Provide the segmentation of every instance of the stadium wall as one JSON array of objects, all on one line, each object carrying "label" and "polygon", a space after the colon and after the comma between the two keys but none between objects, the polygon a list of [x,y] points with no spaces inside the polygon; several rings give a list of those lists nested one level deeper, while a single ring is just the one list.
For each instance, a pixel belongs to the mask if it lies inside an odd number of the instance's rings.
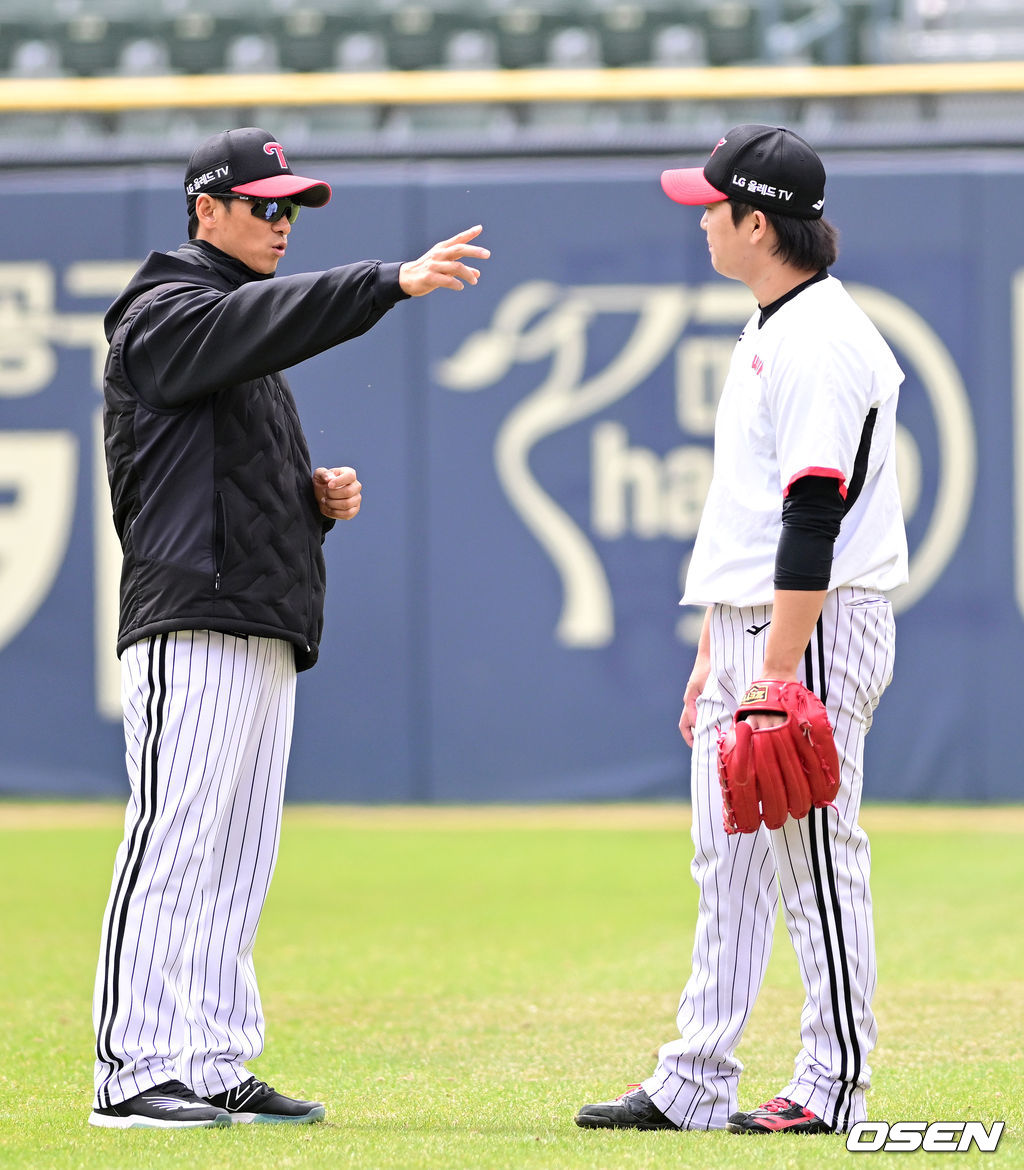
[{"label": "stadium wall", "polygon": [[[675,728],[700,616],[676,605],[710,470],[714,398],[735,337],[753,305],[747,291],[712,272],[697,212],[669,203],[658,188],[659,170],[678,158],[321,165],[336,194],[327,210],[302,213],[286,262],[289,272],[369,257],[400,260],[477,221],[493,254],[478,288],[399,305],[369,334],[291,371],[315,463],[355,465],[365,486],[363,514],[328,536],[329,606],[320,666],[301,678],[289,798],[354,802],[444,802],[627,799],[686,795],[689,755]],[[1024,646],[1024,226],[1013,214],[1024,171],[1017,151],[895,156],[844,153],[831,158],[827,213],[841,229],[842,254],[836,269],[891,343],[907,375],[901,400],[900,474],[912,554],[912,582],[899,596],[897,673],[867,741],[866,794],[872,800],[1008,801],[1024,796],[1012,722],[1000,709]],[[148,249],[173,249],[185,235],[179,170],[135,165],[0,176],[7,228],[0,280],[0,793],[97,796],[125,791],[115,640],[118,552],[111,526],[99,434],[103,310]]]}]

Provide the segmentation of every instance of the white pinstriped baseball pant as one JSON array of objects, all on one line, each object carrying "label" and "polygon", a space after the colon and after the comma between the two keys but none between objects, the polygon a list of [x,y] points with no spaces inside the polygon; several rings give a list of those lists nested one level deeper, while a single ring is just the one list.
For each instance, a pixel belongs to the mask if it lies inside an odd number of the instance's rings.
[{"label": "white pinstriped baseball pant", "polygon": [[677,1016],[680,1038],[660,1048],[658,1066],[643,1086],[658,1108],[681,1128],[722,1129],[736,1106],[741,1063],[734,1054],[767,970],[779,897],[806,993],[801,1018],[801,1045],[791,1083],[778,1093],[806,1107],[840,1132],[866,1117],[865,1092],[871,1076],[867,1060],[877,1033],[871,1003],[876,981],[867,837],[857,823],[862,792],[864,739],[880,696],[892,677],[894,628],[890,603],[876,592],[847,586],[830,592],[804,662],[803,682],[826,702],[841,762],[841,787],[834,804],[798,821],[791,818],[778,830],[738,835],[725,834],[717,769],[718,731],[727,728],[747,686],[760,676],[771,607],[714,606],[711,619],[711,674],[698,703],[691,774],[694,856],[691,870],[700,892],[691,975],[683,991]]},{"label": "white pinstriped baseball pant", "polygon": [[296,674],[292,646],[283,640],[189,631],[149,637],[127,648],[122,655],[122,688],[127,762],[131,791],[104,921],[94,997],[96,1104],[106,1108],[168,1080],[180,1080],[201,1095],[229,1090],[249,1076],[242,1064],[262,1052],[264,1028],[252,957],[257,928],[277,856],[284,783],[292,731]]}]

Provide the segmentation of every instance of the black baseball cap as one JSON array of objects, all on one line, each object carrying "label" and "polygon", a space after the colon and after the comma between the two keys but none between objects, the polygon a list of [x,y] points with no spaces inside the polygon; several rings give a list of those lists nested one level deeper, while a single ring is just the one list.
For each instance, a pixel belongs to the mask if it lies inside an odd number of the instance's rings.
[{"label": "black baseball cap", "polygon": [[206,139],[194,150],[187,164],[185,180],[186,196],[190,209],[199,194],[235,193],[260,198],[278,198],[287,197],[304,206],[321,207],[330,200],[332,193],[330,185],[323,181],[294,174],[289,166],[282,146],[270,133],[258,127],[246,127],[221,132]]},{"label": "black baseball cap", "polygon": [[825,171],[820,158],[806,141],[788,129],[756,124],[744,124],[734,128],[721,138],[703,168],[667,170],[662,173],[661,184],[666,194],[676,202],[689,205],[703,205],[731,198],[776,213],[802,219],[817,219],[823,215]]}]

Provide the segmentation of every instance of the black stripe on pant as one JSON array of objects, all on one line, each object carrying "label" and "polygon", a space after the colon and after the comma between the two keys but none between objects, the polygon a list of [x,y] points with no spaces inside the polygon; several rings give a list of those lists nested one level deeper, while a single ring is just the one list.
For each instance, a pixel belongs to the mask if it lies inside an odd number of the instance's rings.
[{"label": "black stripe on pant", "polygon": [[[139,790],[139,813],[130,833],[126,855],[109,913],[104,960],[104,988],[97,1030],[96,1052],[98,1060],[107,1064],[113,1074],[124,1064],[111,1050],[110,1041],[119,1006],[119,977],[129,904],[137,883],[148,840],[158,809],[158,745],[163,726],[166,692],[166,658],[167,634],[160,634],[150,643],[148,673],[150,694],[147,732],[142,759]],[[113,1105],[104,1086],[97,1094],[100,1107]]]},{"label": "black stripe on pant", "polygon": [[[840,903],[835,878],[828,827],[828,808],[812,809],[808,818],[809,839],[813,865],[815,898],[821,921],[831,993],[833,1019],[840,1051],[840,1082],[831,1117],[823,1118],[835,1130],[844,1131],[848,1125],[852,1099],[851,1089],[859,1082],[862,1061],[856,1034],[850,990],[850,981]],[[809,645],[805,653],[806,687],[825,704],[828,694],[824,650],[824,626],[820,616],[816,626],[815,646]],[[834,944],[829,926],[829,905],[835,922]],[[817,683],[815,683],[815,665],[817,665]]]}]

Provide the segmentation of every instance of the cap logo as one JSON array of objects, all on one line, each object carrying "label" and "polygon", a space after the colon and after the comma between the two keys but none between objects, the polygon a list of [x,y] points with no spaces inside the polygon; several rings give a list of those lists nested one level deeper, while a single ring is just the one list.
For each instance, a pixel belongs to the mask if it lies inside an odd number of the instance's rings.
[{"label": "cap logo", "polygon": [[193,177],[186,186],[186,195],[199,194],[203,189],[212,183],[230,179],[232,172],[229,164],[222,164],[202,174]]},{"label": "cap logo", "polygon": [[752,194],[768,198],[781,200],[785,202],[792,201],[795,192],[783,188],[761,182],[753,178],[734,173],[731,181],[733,186],[747,191]]},{"label": "cap logo", "polygon": [[722,137],[713,149],[711,153],[712,156],[719,148],[727,143],[727,139],[724,137]]},{"label": "cap logo", "polygon": [[278,142],[269,142],[264,145],[263,150],[266,155],[276,155],[280,166],[282,170],[287,170],[288,166],[284,154],[283,147]]}]

